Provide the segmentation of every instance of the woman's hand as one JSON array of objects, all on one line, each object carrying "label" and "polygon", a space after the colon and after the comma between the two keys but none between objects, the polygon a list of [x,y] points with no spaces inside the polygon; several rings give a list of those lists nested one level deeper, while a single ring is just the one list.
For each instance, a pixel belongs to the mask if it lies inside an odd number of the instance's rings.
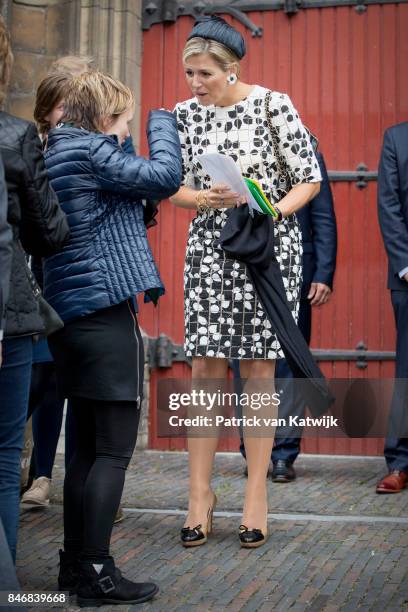
[{"label": "woman's hand", "polygon": [[210,190],[203,190],[207,201],[207,205],[211,208],[219,209],[226,208],[230,208],[241,205],[246,203],[246,197],[231,191],[229,186],[221,183],[214,185]]},{"label": "woman's hand", "polygon": [[171,202],[177,206],[184,208],[198,210],[201,212],[209,208],[219,209],[226,208],[231,208],[235,206],[239,206],[246,203],[246,197],[233,192],[226,184],[216,184],[210,189],[203,189],[198,191],[194,189],[184,186],[180,187],[179,191],[170,198]]}]

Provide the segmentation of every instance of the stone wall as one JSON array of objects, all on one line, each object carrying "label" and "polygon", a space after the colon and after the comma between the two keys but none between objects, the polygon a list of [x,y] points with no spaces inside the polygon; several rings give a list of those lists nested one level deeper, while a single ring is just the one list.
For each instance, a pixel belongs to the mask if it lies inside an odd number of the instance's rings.
[{"label": "stone wall", "polygon": [[15,58],[10,89],[6,108],[15,115],[32,120],[32,115],[36,86],[46,73],[50,63],[60,55],[68,53],[64,24],[68,7],[66,3],[55,5],[33,2],[22,3],[17,1],[9,1],[6,7],[6,17],[11,35],[13,51]]},{"label": "stone wall", "polygon": [[15,61],[7,106],[7,110],[18,116],[31,119],[37,85],[46,73],[49,66],[56,58],[67,54],[93,56],[95,65],[119,78],[132,88],[135,94],[137,105],[132,129],[137,145],[139,133],[140,90],[142,41],[141,20],[141,0],[57,0],[1,0],[0,8],[7,21],[11,34]]},{"label": "stone wall", "polygon": [[139,119],[141,99],[140,93],[141,83],[142,33],[141,24],[141,0],[70,0],[70,16],[71,24],[68,44],[71,49],[75,49],[78,54],[92,56],[95,60],[95,64],[102,70],[106,71],[119,78],[133,90],[136,100],[136,110],[132,128],[132,132],[137,145],[139,141]]}]

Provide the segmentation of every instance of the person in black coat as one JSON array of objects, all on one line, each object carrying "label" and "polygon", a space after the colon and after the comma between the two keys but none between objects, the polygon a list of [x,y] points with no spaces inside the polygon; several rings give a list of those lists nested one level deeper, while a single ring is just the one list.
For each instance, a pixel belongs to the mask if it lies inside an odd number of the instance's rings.
[{"label": "person in black coat", "polygon": [[[336,265],[337,245],[337,235],[336,220],[331,189],[324,159],[322,153],[316,153],[323,179],[320,192],[309,204],[296,213],[302,232],[303,256],[303,278],[298,323],[300,329],[308,344],[311,338],[312,306],[318,307],[328,302],[331,296]],[[275,436],[275,442],[272,454],[273,469],[272,474],[272,482],[286,482],[296,477],[293,465],[300,451],[300,437],[282,437],[283,433],[278,427]],[[294,397],[287,407],[287,414],[303,416],[305,406],[300,397]],[[277,366],[276,379],[287,379],[291,380],[292,375],[286,360],[280,360]],[[279,416],[284,417],[286,404],[283,400]],[[287,395],[291,393],[290,384],[286,384],[287,388]],[[296,390],[292,388],[293,394]]]},{"label": "person in black coat", "polygon": [[8,220],[13,229],[12,285],[7,306],[5,336],[24,336],[41,333],[45,327],[39,313],[37,301],[33,294],[27,275],[26,253],[41,257],[50,256],[61,250],[69,236],[69,229],[66,217],[59,206],[56,196],[49,184],[43,159],[42,148],[35,125],[28,121],[14,117],[0,110],[0,150],[3,160],[8,193]]},{"label": "person in black coat", "polygon": [[[320,193],[296,213],[302,233],[303,257],[303,278],[298,322],[298,326],[309,345],[311,334],[312,306],[321,306],[329,300],[331,295],[336,264],[337,244],[337,230],[333,199],[326,167],[322,153],[316,153],[322,176]],[[281,428],[277,428],[271,460],[273,464],[272,478],[273,482],[289,482],[296,477],[293,465],[300,451],[300,437],[292,437]],[[296,397],[292,382],[293,374],[285,358],[277,362],[275,378],[280,382],[279,389],[282,399],[279,409],[279,418],[287,418],[291,415],[303,416],[305,404],[301,397]],[[239,377],[239,363],[234,361],[233,368],[235,378]],[[245,458],[244,442],[241,436],[240,450]]]},{"label": "person in black coat", "polygon": [[[378,210],[380,226],[388,258],[388,281],[395,318],[397,333],[396,362],[396,383],[391,409],[391,424],[400,416],[406,419],[407,401],[406,379],[408,379],[408,121],[389,128],[385,131],[378,176]],[[379,482],[376,489],[377,493],[398,493],[408,486],[408,438],[399,436],[399,430],[394,426],[390,430],[386,439],[384,452],[389,474]]]},{"label": "person in black coat", "polygon": [[[40,315],[38,302],[33,292],[29,277],[30,272],[27,265],[26,253],[42,257],[52,255],[62,248],[69,235],[69,228],[65,215],[60,208],[55,194],[49,184],[42,154],[42,147],[34,124],[0,111],[0,155],[3,161],[8,194],[8,222],[12,228],[12,264],[6,314],[5,334],[3,342],[3,365],[0,371],[0,514],[13,560],[15,560],[19,509],[20,460],[25,427],[31,374],[33,337],[44,331],[44,324]],[[8,33],[3,20],[0,16],[0,104],[6,91],[12,63],[12,56]]]},{"label": "person in black coat", "polygon": [[5,323],[6,307],[9,294],[9,287],[11,268],[11,249],[12,233],[11,228],[7,221],[7,191],[4,176],[4,169],[1,157],[0,160],[0,368],[2,361],[2,352],[1,343],[3,339]]}]

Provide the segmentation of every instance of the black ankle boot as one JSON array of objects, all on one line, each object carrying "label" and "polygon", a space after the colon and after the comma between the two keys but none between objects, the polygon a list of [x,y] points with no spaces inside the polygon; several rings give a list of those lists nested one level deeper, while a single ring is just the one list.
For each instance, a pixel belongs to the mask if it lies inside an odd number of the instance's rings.
[{"label": "black ankle boot", "polygon": [[76,594],[79,580],[79,553],[73,552],[66,552],[62,550],[59,550],[60,559],[58,581],[58,589],[61,591],[68,591],[70,595]]},{"label": "black ankle boot", "polygon": [[119,569],[115,567],[114,561],[112,557],[108,557],[100,560],[100,562],[94,561],[82,560],[80,564],[80,578],[77,593],[77,602],[80,607],[91,606],[100,606],[104,604],[135,604],[145,602],[151,599],[158,591],[158,587],[153,583],[137,583],[130,581],[123,577]]}]

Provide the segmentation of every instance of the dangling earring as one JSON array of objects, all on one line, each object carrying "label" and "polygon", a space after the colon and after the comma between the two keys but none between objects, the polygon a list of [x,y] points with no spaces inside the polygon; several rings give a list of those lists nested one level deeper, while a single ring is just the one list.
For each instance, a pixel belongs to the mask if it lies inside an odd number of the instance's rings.
[{"label": "dangling earring", "polygon": [[227,81],[229,85],[234,85],[237,81],[237,75],[235,73],[231,73],[227,78]]}]

